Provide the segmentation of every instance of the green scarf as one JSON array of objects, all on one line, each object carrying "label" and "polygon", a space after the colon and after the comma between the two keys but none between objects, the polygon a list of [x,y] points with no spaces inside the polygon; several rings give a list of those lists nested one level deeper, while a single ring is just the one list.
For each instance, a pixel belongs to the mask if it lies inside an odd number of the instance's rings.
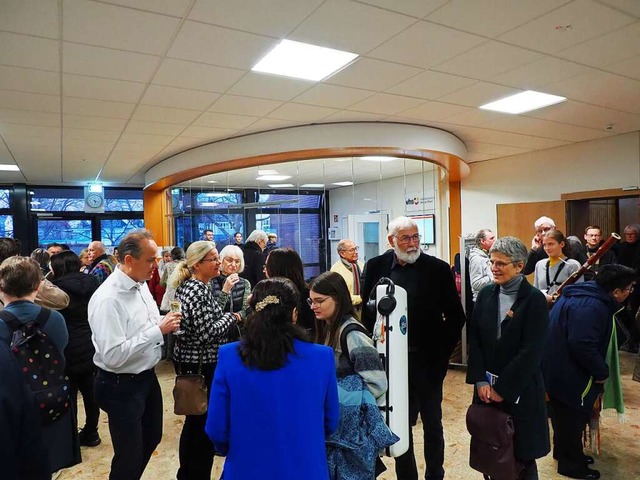
[{"label": "green scarf", "polygon": [[614,409],[618,412],[618,419],[621,424],[624,420],[624,404],[618,352],[618,345],[616,331],[616,316],[622,309],[613,314],[613,328],[605,360],[609,368],[609,376],[605,382],[604,387],[604,391],[602,404],[603,410]]}]

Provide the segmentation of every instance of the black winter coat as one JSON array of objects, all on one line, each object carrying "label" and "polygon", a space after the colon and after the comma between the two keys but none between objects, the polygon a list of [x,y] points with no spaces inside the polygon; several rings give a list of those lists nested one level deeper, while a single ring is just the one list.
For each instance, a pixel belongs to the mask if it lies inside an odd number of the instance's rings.
[{"label": "black winter coat", "polygon": [[68,374],[80,374],[94,369],[93,358],[95,351],[91,338],[92,332],[88,320],[88,304],[91,297],[99,285],[98,277],[78,272],[74,272],[55,279],[51,282],[69,295],[70,301],[68,307],[60,311],[65,319],[69,335],[69,341],[64,352],[66,360],[66,370]]},{"label": "black winter coat", "polygon": [[256,242],[250,241],[240,247],[243,252],[245,264],[245,268],[239,275],[239,276],[248,280],[252,289],[260,281],[266,278],[263,270],[265,259],[261,248]]},{"label": "black winter coat", "polygon": [[[487,380],[486,371],[499,377],[493,389],[505,399],[500,405],[505,411],[513,416],[515,432],[514,443],[516,458],[524,462],[543,457],[549,453],[550,445],[544,387],[540,365],[549,321],[546,297],[541,292],[533,287],[523,278],[518,291],[516,300],[511,308],[514,316],[502,322],[502,335],[497,339],[499,285],[491,283],[479,291],[469,329],[469,356],[466,382],[472,384]],[[476,393],[474,388],[474,403],[481,403]]]}]

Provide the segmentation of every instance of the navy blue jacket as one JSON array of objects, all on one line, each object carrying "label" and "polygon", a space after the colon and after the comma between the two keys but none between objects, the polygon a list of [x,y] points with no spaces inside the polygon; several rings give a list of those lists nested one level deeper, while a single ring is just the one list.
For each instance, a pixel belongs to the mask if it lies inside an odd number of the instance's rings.
[{"label": "navy blue jacket", "polygon": [[610,375],[605,359],[613,328],[613,315],[619,307],[611,295],[593,281],[567,286],[550,312],[550,326],[542,363],[543,376],[548,394],[555,399],[573,407],[579,407],[595,381],[605,380]]}]

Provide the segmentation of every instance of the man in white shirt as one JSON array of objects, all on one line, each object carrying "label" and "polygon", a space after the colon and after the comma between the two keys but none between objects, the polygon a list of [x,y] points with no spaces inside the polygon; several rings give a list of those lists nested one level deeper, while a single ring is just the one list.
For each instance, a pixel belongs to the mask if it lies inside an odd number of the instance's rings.
[{"label": "man in white shirt", "polygon": [[181,317],[179,313],[170,313],[162,318],[146,284],[156,266],[156,255],[158,248],[148,230],[138,230],[127,235],[118,246],[121,262],[95,292],[89,303],[89,321],[92,331],[92,340],[96,350],[94,362],[98,368],[95,390],[99,407],[107,413],[114,452],[109,479],[114,480],[136,480],[141,477],[152,454],[162,437],[162,399],[160,387],[153,369],[160,359],[163,336],[179,328]]}]

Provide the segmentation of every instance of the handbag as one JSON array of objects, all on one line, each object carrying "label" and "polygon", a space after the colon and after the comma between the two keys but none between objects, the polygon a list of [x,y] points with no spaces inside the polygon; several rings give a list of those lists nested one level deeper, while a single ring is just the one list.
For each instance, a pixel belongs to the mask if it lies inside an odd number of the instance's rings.
[{"label": "handbag", "polygon": [[208,408],[208,390],[205,378],[202,374],[202,350],[200,351],[198,373],[181,373],[181,366],[178,362],[178,373],[176,376],[173,390],[174,406],[174,414],[179,415],[202,415],[206,413]]},{"label": "handbag", "polygon": [[517,479],[523,467],[515,458],[513,441],[514,433],[513,417],[494,405],[471,404],[467,412],[466,419],[467,429],[471,435],[470,456],[469,462],[470,467],[496,480],[513,480]]}]

